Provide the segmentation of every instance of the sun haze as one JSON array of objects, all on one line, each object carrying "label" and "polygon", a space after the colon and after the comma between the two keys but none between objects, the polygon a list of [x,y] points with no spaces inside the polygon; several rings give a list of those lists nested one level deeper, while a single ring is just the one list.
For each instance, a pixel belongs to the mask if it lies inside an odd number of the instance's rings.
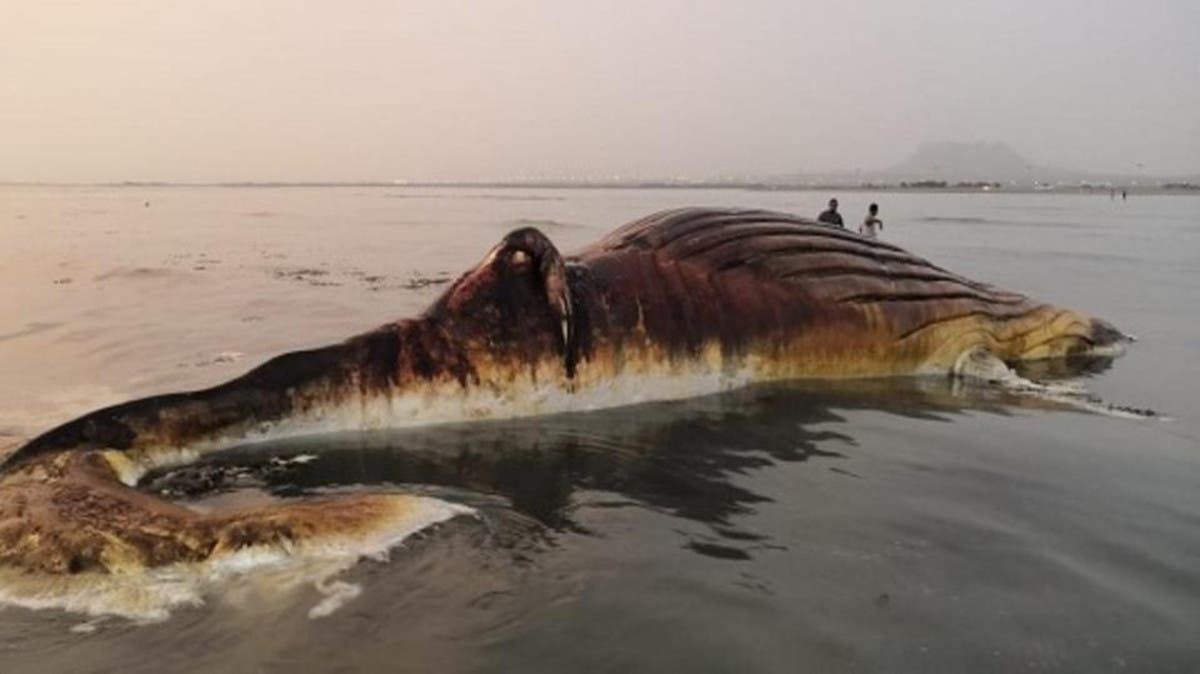
[{"label": "sun haze", "polygon": [[1033,5],[935,0],[917,3],[765,1],[749,3],[668,1],[592,3],[534,2],[210,2],[15,3],[0,26],[0,181],[433,180],[754,176],[801,171],[871,169],[895,164],[924,141],[1004,141],[1035,162],[1090,170],[1168,175],[1200,172],[1200,2],[1182,0],[1104,7],[1084,1],[1060,0]]}]

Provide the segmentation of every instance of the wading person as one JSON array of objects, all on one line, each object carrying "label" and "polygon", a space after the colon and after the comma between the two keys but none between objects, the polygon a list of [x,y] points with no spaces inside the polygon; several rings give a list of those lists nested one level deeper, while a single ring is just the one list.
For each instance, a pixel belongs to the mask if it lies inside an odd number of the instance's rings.
[{"label": "wading person", "polygon": [[844,224],[841,215],[837,212],[838,206],[837,198],[829,199],[827,210],[821,213],[818,217],[819,222],[838,227],[844,228]]},{"label": "wading person", "polygon": [[868,213],[859,228],[859,233],[869,238],[877,238],[878,234],[883,228],[882,220],[878,218],[878,205],[875,203],[871,203],[868,209]]}]

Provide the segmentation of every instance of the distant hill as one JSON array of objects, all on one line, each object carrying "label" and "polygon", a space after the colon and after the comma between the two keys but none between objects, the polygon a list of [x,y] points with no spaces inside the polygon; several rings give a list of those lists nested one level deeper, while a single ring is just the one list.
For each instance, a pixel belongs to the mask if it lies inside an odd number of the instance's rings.
[{"label": "distant hill", "polygon": [[923,144],[905,160],[883,172],[896,180],[922,180],[973,181],[1030,182],[1037,179],[1033,165],[1006,144],[998,142],[939,142]]},{"label": "distant hill", "polygon": [[996,183],[1027,188],[1051,185],[1069,186],[1082,184],[1099,185],[1155,185],[1173,182],[1195,183],[1195,177],[1169,178],[1157,176],[1092,172],[1036,165],[1002,142],[933,142],[920,145],[910,156],[890,168],[874,170],[799,173],[767,178],[763,181],[772,185],[800,184],[845,185],[944,182],[951,186],[961,183]]}]

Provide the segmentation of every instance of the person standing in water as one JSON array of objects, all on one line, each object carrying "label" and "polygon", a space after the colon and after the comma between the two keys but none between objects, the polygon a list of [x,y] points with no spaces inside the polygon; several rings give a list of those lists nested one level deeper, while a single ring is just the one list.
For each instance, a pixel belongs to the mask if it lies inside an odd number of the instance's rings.
[{"label": "person standing in water", "polygon": [[868,209],[868,213],[859,229],[859,233],[869,238],[877,238],[878,234],[883,228],[882,220],[878,218],[878,205],[875,203],[871,203]]},{"label": "person standing in water", "polygon": [[829,199],[827,210],[821,213],[818,217],[819,222],[837,227],[844,228],[844,224],[841,215],[837,212],[838,206],[837,198]]}]

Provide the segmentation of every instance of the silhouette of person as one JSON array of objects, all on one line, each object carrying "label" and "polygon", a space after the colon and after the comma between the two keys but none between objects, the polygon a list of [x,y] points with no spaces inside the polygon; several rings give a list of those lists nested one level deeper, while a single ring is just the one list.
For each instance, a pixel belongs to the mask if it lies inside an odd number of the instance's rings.
[{"label": "silhouette of person", "polygon": [[828,201],[828,209],[818,216],[818,221],[829,225],[844,228],[844,224],[841,215],[837,212],[838,206],[838,201],[835,197]]}]

